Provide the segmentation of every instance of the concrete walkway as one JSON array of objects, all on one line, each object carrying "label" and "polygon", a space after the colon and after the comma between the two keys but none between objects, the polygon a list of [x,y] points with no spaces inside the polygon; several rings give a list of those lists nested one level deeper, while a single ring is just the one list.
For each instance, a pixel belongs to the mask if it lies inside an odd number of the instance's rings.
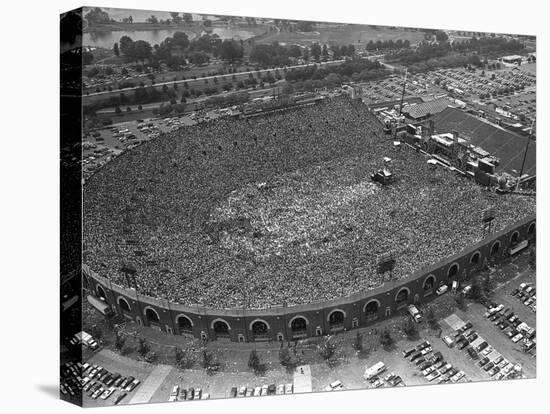
[{"label": "concrete walkway", "polygon": [[303,365],[297,367],[294,373],[294,381],[293,379],[294,387],[294,393],[299,393],[312,392],[312,388],[311,369],[309,365]]},{"label": "concrete walkway", "polygon": [[173,369],[171,366],[163,365],[158,365],[149,375],[139,387],[136,393],[130,401],[129,404],[138,404],[145,403],[149,402],[152,397],[156,391],[161,385]]}]

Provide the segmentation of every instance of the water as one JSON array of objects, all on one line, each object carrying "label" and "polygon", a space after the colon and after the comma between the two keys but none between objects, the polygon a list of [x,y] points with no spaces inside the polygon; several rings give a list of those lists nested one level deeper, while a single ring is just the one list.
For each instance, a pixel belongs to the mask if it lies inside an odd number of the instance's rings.
[{"label": "water", "polygon": [[[151,30],[121,31],[103,32],[84,33],[83,38],[83,45],[112,49],[114,44],[119,41],[122,36],[128,36],[134,40],[144,40],[148,42],[153,46],[162,42],[165,38],[170,37],[177,31],[182,31],[182,29],[173,29]],[[254,32],[239,29],[219,28],[215,28],[211,31],[216,34],[222,39],[228,39],[233,38],[237,40],[243,39],[247,39],[254,36]],[[186,33],[190,39],[194,38],[195,34],[187,31]]]}]

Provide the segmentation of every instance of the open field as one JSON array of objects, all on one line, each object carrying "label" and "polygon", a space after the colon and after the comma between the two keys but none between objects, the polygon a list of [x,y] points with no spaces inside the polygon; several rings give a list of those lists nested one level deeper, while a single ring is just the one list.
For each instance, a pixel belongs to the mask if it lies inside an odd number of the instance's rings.
[{"label": "open field", "polygon": [[424,32],[406,30],[399,28],[392,28],[379,26],[375,27],[366,25],[345,25],[337,26],[331,25],[327,27],[320,26],[315,28],[310,32],[294,32],[282,31],[275,33],[270,33],[258,39],[256,43],[271,43],[275,41],[285,44],[289,44],[310,45],[315,42],[322,43],[344,45],[352,44],[358,49],[364,49],[367,43],[371,40],[375,42],[378,40],[409,40],[411,44],[415,44],[424,39]]}]

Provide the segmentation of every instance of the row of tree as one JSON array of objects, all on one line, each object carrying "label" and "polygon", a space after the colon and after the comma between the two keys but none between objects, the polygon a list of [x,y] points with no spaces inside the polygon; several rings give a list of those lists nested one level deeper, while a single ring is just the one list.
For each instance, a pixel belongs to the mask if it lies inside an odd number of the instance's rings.
[{"label": "row of tree", "polygon": [[375,43],[372,39],[368,42],[365,48],[368,51],[380,51],[400,49],[406,49],[410,48],[410,40],[404,40],[398,39],[395,41],[391,39],[383,41],[379,40],[378,39]]}]

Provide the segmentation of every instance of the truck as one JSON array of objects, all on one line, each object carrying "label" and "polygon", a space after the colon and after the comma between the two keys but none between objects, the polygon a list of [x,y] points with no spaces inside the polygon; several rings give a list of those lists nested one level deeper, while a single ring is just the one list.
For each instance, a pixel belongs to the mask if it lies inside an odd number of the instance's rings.
[{"label": "truck", "polygon": [[98,348],[98,344],[94,338],[89,334],[83,331],[76,333],[70,342],[74,345],[79,344],[85,345],[86,346],[93,350],[97,349]]},{"label": "truck", "polygon": [[415,322],[420,323],[422,320],[422,316],[420,312],[416,307],[416,306],[411,304],[411,305],[408,306],[407,309],[410,315],[411,315]]},{"label": "truck", "polygon": [[365,380],[369,381],[380,374],[386,370],[386,365],[381,361],[366,369],[364,374],[363,376]]}]

